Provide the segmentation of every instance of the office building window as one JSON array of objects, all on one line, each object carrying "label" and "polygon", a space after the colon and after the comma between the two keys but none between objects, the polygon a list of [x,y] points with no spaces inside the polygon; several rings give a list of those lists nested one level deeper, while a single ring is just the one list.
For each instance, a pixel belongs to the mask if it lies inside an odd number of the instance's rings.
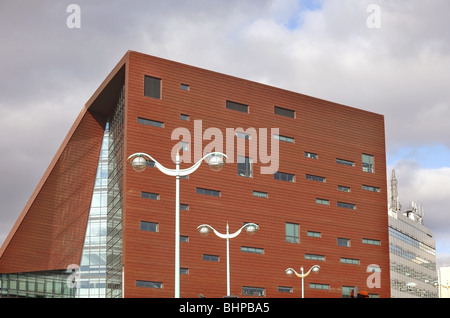
[{"label": "office building window", "polygon": [[305,259],[312,260],[321,261],[325,261],[325,256],[323,255],[312,254],[306,253],[305,255]]},{"label": "office building window", "polygon": [[306,175],[306,180],[316,181],[319,182],[323,182],[323,184],[326,180],[326,178],[324,177],[318,176],[307,174]]},{"label": "office building window", "polygon": [[253,196],[263,198],[268,198],[268,193],[266,192],[257,191],[253,190]]},{"label": "office building window", "polygon": [[362,185],[362,189],[367,191],[376,192],[380,192],[380,188],[378,187],[366,185]]},{"label": "office building window", "polygon": [[355,165],[353,161],[346,160],[342,159],[336,158],[336,163],[339,164],[347,166],[349,166],[353,167]]},{"label": "office building window", "polygon": [[350,264],[359,265],[359,259],[354,259],[341,257],[340,260],[341,263]]},{"label": "office building window", "polygon": [[378,246],[381,245],[381,244],[380,240],[373,239],[363,238],[362,241],[363,244],[376,245]]},{"label": "office building window", "polygon": [[292,287],[282,286],[278,286],[278,292],[287,293],[291,293],[293,292],[293,288]]},{"label": "office building window", "polygon": [[338,191],[346,192],[350,192],[351,191],[350,187],[338,185]]},{"label": "office building window", "polygon": [[307,158],[316,159],[318,159],[318,154],[309,152],[304,152],[304,156]]},{"label": "office building window", "polygon": [[152,120],[143,118],[138,118],[138,123],[151,126],[162,128],[164,128],[164,123],[159,121]]},{"label": "office building window", "polygon": [[309,286],[312,289],[318,289],[325,290],[329,290],[329,285],[327,284],[314,283],[310,283]]},{"label": "office building window", "polygon": [[189,205],[187,204],[180,204],[180,210],[188,211],[189,209]]},{"label": "office building window", "polygon": [[196,188],[196,193],[206,195],[218,197],[220,197],[220,191],[208,189],[200,188]]},{"label": "office building window", "polygon": [[241,246],[241,252],[257,254],[264,254],[264,250],[263,248],[249,247],[245,246]]},{"label": "office building window", "polygon": [[265,288],[255,287],[251,287],[243,286],[242,289],[242,295],[249,296],[255,296],[264,297],[265,295]]},{"label": "office building window", "polygon": [[185,114],[180,114],[180,119],[185,121],[189,121],[189,115]]},{"label": "office building window", "polygon": [[239,176],[247,177],[251,178],[252,176],[252,159],[247,157],[239,156],[238,154],[237,159],[237,172]]},{"label": "office building window", "polygon": [[207,261],[218,262],[219,262],[219,256],[217,255],[203,254],[203,260]]},{"label": "office building window", "polygon": [[286,242],[291,243],[299,243],[299,224],[291,223],[285,223],[285,236]]},{"label": "office building window", "polygon": [[374,157],[371,155],[366,154],[362,154],[362,170],[365,172],[374,173]]},{"label": "office building window", "polygon": [[274,178],[275,180],[279,180],[289,182],[295,182],[295,176],[296,175],[287,173],[279,172],[275,172],[274,174]]},{"label": "office building window", "polygon": [[243,104],[235,102],[230,101],[226,101],[226,108],[229,109],[245,113],[248,113],[248,105]]},{"label": "office building window", "polygon": [[307,231],[307,236],[309,237],[313,237],[320,238],[321,236],[321,232],[309,231]]},{"label": "office building window", "polygon": [[337,245],[340,246],[346,247],[350,247],[350,239],[342,238],[337,238]]},{"label": "office building window", "polygon": [[180,86],[181,90],[188,91],[190,90],[190,86],[187,84],[183,84],[183,82]]},{"label": "office building window", "polygon": [[159,227],[158,223],[152,222],[141,221],[140,224],[140,230],[144,231],[153,232],[159,232]]},{"label": "office building window", "polygon": [[141,287],[150,288],[161,289],[163,288],[163,284],[162,282],[144,281],[140,280],[136,280],[136,287]]},{"label": "office building window", "polygon": [[316,203],[318,204],[325,205],[329,205],[329,200],[324,199],[316,198]]},{"label": "office building window", "polygon": [[349,209],[356,210],[356,204],[341,202],[337,202],[337,206],[343,208]]},{"label": "office building window", "polygon": [[161,79],[149,76],[145,76],[144,81],[144,94],[145,96],[157,99],[161,99]]},{"label": "office building window", "polygon": [[159,200],[159,194],[155,193],[143,192],[141,192],[141,197],[143,198],[155,200]]},{"label": "office building window", "polygon": [[274,112],[275,114],[291,118],[295,118],[295,112],[296,111],[285,108],[284,108],[277,106],[274,107]]},{"label": "office building window", "polygon": [[294,138],[286,136],[275,134],[273,135],[274,139],[278,139],[278,140],[290,143],[294,143],[295,142]]}]

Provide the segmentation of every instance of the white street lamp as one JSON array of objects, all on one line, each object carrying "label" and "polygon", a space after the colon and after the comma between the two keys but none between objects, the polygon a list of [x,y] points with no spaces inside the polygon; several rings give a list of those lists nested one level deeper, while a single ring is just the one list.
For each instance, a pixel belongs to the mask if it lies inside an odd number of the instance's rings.
[{"label": "white street lamp", "polygon": [[153,161],[156,167],[162,172],[167,175],[176,177],[176,196],[175,209],[176,213],[175,218],[175,298],[180,298],[180,226],[179,222],[180,214],[179,184],[180,176],[186,176],[192,173],[198,169],[203,160],[208,159],[207,162],[212,171],[219,171],[225,164],[225,158],[228,158],[225,154],[218,152],[213,152],[206,155],[191,167],[186,169],[180,169],[180,157],[177,151],[176,158],[176,169],[168,169],[162,165],[149,155],[145,153],[136,153],[129,156],[127,160],[130,160],[131,165],[135,171],[140,172],[144,171],[146,169],[148,160]]},{"label": "white street lamp", "polygon": [[290,268],[289,268],[285,270],[286,274],[290,276],[290,275],[294,274],[298,277],[302,278],[302,298],[304,298],[304,278],[310,274],[312,271],[315,275],[316,274],[320,271],[320,266],[318,265],[314,265],[307,271],[309,272],[305,273],[304,272],[303,266],[300,268],[301,272],[300,274],[295,271],[294,269]]},{"label": "white street lamp", "polygon": [[230,267],[229,258],[230,260],[229,253],[229,239],[233,238],[239,235],[244,228],[248,234],[253,235],[259,228],[258,224],[252,223],[248,223],[243,226],[233,234],[229,234],[229,226],[227,222],[226,229],[226,234],[222,234],[209,225],[207,224],[203,224],[197,227],[198,230],[201,235],[207,236],[211,230],[219,237],[227,240],[227,296],[230,296]]}]

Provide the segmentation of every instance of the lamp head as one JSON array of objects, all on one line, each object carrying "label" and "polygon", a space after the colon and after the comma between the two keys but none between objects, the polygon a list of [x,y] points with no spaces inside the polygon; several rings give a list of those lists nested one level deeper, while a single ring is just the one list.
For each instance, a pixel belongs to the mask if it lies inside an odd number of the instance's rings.
[{"label": "lamp head", "polygon": [[314,274],[318,274],[320,270],[320,266],[318,265],[314,265],[312,269],[312,273]]},{"label": "lamp head", "polygon": [[294,272],[292,268],[289,268],[285,270],[285,271],[288,276],[292,276]]},{"label": "lamp head", "polygon": [[225,156],[222,154],[216,153],[214,153],[210,155],[207,161],[207,163],[212,171],[220,171],[223,167],[225,164]]},{"label": "lamp head", "polygon": [[251,235],[255,234],[255,232],[259,229],[258,225],[251,223],[253,224],[247,225],[245,229],[248,234]]},{"label": "lamp head", "polygon": [[208,236],[208,235],[210,231],[208,227],[206,226],[199,226],[198,228],[198,232],[203,236]]},{"label": "lamp head", "polygon": [[133,158],[131,162],[131,165],[133,169],[137,172],[141,172],[145,170],[147,167],[147,160],[144,158],[140,156],[136,156],[138,157]]}]

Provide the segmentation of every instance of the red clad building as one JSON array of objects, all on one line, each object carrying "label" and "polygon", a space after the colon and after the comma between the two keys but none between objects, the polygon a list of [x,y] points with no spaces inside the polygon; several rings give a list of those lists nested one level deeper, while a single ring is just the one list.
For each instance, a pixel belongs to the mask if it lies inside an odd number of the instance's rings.
[{"label": "red clad building", "polygon": [[[80,265],[83,280],[83,268],[96,267],[82,257],[94,227],[98,229],[100,239],[90,245],[104,248],[95,264],[106,277],[91,284],[84,282],[79,289],[97,286],[105,297],[174,297],[176,178],[160,172],[156,164],[175,170],[175,154],[180,147],[181,169],[187,169],[209,152],[222,152],[228,156],[225,166],[218,172],[212,171],[204,161],[194,173],[180,178],[179,297],[222,297],[227,295],[227,241],[211,232],[206,238],[198,233],[197,226],[207,224],[224,234],[228,223],[230,233],[234,233],[248,223],[258,224],[258,230],[252,236],[243,231],[229,241],[230,295],[241,297],[302,297],[339,298],[349,296],[355,287],[373,297],[390,297],[388,228],[384,116],[262,84],[130,51],[123,58],[84,107],[0,250],[0,268],[3,296],[38,297],[40,292],[31,293],[30,280],[41,274],[67,273],[71,265]],[[140,173],[134,171],[127,157],[140,151],[149,154],[157,163],[148,161],[148,169]],[[286,274],[286,269],[293,268],[299,274],[302,266],[305,273],[315,265],[320,266],[320,272],[304,277],[304,288],[300,277]],[[58,285],[48,283],[42,293],[52,294],[68,289],[63,278]],[[101,217],[95,205],[94,189],[100,189],[104,199]],[[103,172],[105,181],[102,188],[97,180]],[[99,169],[102,156],[105,164]],[[102,217],[105,223],[95,223]],[[20,287],[21,279],[28,282]]]}]

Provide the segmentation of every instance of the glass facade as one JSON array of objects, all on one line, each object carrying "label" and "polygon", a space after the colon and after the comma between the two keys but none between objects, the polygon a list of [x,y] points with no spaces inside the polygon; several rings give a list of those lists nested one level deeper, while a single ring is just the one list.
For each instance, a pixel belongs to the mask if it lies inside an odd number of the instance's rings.
[{"label": "glass facade", "polygon": [[109,129],[109,123],[107,123],[104,134],[98,165],[95,183],[92,198],[85,239],[79,272],[80,283],[76,295],[80,298],[104,298],[106,295],[106,267],[107,209],[108,170]]},{"label": "glass facade", "polygon": [[1,291],[0,298],[73,298],[75,293],[71,279],[73,278],[73,273],[70,271],[62,270],[60,271],[51,271],[27,273],[1,274],[0,279]]},{"label": "glass facade", "polygon": [[124,153],[123,149],[124,135],[124,107],[125,99],[123,86],[121,94],[118,100],[113,114],[110,119],[109,134],[108,169],[107,209],[107,251],[106,268],[107,272],[106,283],[106,297],[111,298],[118,298],[122,297],[122,184]]},{"label": "glass facade", "polygon": [[420,221],[408,217],[407,213],[396,212],[390,211],[389,224],[390,258],[391,284],[391,298],[437,298],[437,290],[434,285],[437,279],[436,270],[436,260],[435,243],[431,231],[426,228]]}]

